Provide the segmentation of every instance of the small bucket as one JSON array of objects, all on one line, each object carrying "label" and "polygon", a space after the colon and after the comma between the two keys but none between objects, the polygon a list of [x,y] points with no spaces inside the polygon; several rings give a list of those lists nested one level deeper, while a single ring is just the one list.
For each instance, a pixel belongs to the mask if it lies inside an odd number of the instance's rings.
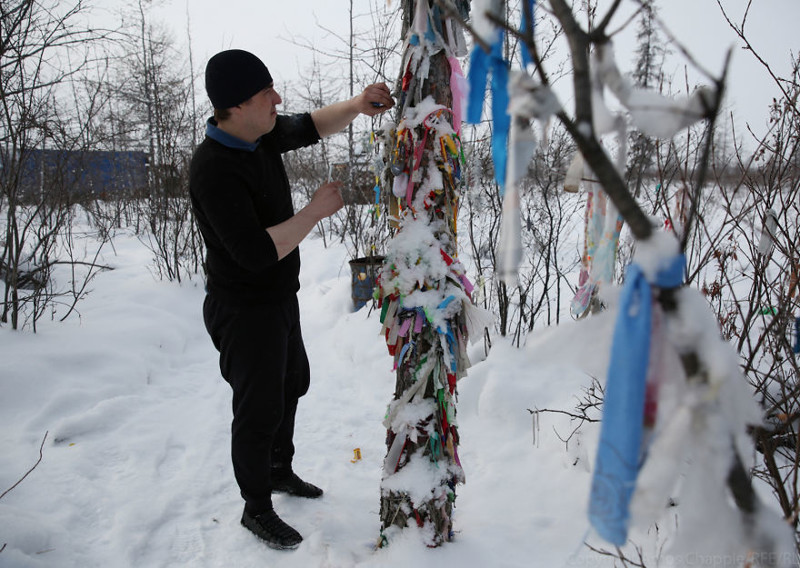
[{"label": "small bucket", "polygon": [[351,294],[353,303],[354,311],[361,309],[368,301],[372,300],[378,274],[385,258],[384,256],[376,255],[353,259],[349,262],[351,269]]}]

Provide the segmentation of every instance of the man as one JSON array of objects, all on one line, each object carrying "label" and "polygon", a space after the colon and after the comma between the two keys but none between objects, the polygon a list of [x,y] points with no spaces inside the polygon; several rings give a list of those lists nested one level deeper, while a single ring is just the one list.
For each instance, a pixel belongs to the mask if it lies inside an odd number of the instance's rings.
[{"label": "man", "polygon": [[307,498],[321,497],[323,490],[299,478],[292,469],[294,420],[298,400],[309,387],[309,365],[301,334],[297,297],[300,262],[298,246],[319,221],[343,207],[340,182],[323,184],[304,208],[295,213],[281,154],[316,142],[347,127],[359,114],[372,116],[391,108],[394,103],[385,84],[371,85],[354,98],[316,110],[310,114],[278,115],[276,107],[282,102],[266,66],[254,54],[240,50],[226,50],[209,59],[205,76],[207,93],[216,111],[207,124],[205,140],[197,147],[190,168],[190,192],[195,215],[206,245],[207,294],[203,306],[204,323],[220,356],[220,371],[233,390],[232,459],[235,476],[245,503],[241,523],[274,549],[294,549],[303,541],[299,533],[280,519],[273,509],[271,495],[274,491]]}]

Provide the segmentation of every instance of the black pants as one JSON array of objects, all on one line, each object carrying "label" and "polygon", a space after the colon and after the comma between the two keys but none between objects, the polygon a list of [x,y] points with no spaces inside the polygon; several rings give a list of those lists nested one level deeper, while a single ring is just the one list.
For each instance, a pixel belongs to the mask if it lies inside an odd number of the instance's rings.
[{"label": "black pants", "polygon": [[233,389],[232,455],[234,473],[248,511],[255,515],[271,508],[271,468],[290,468],[294,451],[293,438],[296,408],[299,398],[307,392],[309,385],[309,365],[301,333],[298,301],[294,296],[281,303],[255,306],[238,306],[225,304],[208,295],[204,301],[203,311],[206,328],[220,354],[220,368],[222,375]]}]

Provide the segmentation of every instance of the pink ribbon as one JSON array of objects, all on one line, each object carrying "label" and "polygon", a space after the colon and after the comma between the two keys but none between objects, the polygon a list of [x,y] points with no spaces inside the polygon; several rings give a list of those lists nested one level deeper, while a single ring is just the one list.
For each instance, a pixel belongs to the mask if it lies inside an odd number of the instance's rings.
[{"label": "pink ribbon", "polygon": [[465,97],[465,93],[467,86],[466,80],[459,62],[457,58],[450,56],[448,60],[451,69],[450,82],[453,101],[452,105],[453,119],[453,125],[456,133],[460,135],[461,131],[461,127]]}]

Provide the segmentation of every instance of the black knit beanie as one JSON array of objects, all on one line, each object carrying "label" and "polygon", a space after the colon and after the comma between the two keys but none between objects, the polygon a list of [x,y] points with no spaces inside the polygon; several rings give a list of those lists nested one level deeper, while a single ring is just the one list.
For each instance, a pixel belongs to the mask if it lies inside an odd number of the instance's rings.
[{"label": "black knit beanie", "polygon": [[236,106],[247,100],[261,90],[271,85],[273,81],[268,69],[258,57],[244,50],[233,49],[218,53],[209,60],[205,72],[205,83],[207,93],[214,107],[218,109],[224,109]]}]

